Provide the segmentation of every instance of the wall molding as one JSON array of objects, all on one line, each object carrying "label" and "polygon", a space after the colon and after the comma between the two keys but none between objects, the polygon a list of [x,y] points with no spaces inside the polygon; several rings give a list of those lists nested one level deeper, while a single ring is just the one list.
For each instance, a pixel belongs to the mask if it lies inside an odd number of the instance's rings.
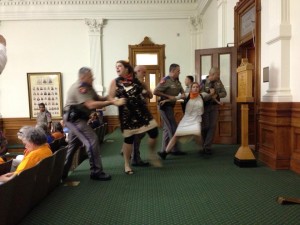
[{"label": "wall molding", "polygon": [[0,20],[50,20],[59,20],[93,18],[118,19],[183,19],[187,19],[196,12],[198,12],[203,14],[211,0],[0,0],[0,5],[1,9]]},{"label": "wall molding", "polygon": [[151,19],[187,19],[191,16],[199,14],[203,15],[212,0],[0,0],[0,5],[1,9],[0,20],[6,21],[23,20],[81,20],[85,18],[103,18],[111,20],[127,19],[128,20]]},{"label": "wall molding", "polygon": [[194,4],[198,2],[199,1],[197,0],[0,0],[0,5],[4,6],[29,5],[34,5],[32,6],[41,5],[120,5],[145,4],[151,5],[154,4]]}]

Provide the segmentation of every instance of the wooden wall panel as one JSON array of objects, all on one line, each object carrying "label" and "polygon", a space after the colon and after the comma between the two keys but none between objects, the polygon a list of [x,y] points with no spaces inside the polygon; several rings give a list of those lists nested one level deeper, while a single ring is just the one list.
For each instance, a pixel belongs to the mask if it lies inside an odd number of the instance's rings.
[{"label": "wooden wall panel", "polygon": [[111,133],[115,130],[120,127],[119,118],[118,116],[105,116],[104,119],[107,122],[108,126],[108,133]]},{"label": "wooden wall panel", "polygon": [[291,130],[291,154],[290,169],[295,172],[300,174],[300,103],[293,103],[292,107],[292,111]]},{"label": "wooden wall panel", "polygon": [[233,119],[237,119],[232,116],[232,108],[230,104],[223,104],[225,105],[219,107],[219,116],[216,130],[217,129],[214,140],[214,143],[221,144],[232,144],[232,140],[234,135],[236,134],[236,131],[232,131],[233,123]]},{"label": "wooden wall panel", "polygon": [[17,133],[21,127],[26,126],[35,126],[36,124],[36,120],[33,120],[29,118],[3,118],[3,130],[5,135],[7,139],[9,144],[21,144],[21,142],[17,137]]},{"label": "wooden wall panel", "polygon": [[261,103],[260,114],[260,118],[259,122],[260,124],[260,138],[259,159],[267,165],[273,169],[289,169],[290,165],[291,149],[291,126],[290,128],[291,120],[291,103]]}]

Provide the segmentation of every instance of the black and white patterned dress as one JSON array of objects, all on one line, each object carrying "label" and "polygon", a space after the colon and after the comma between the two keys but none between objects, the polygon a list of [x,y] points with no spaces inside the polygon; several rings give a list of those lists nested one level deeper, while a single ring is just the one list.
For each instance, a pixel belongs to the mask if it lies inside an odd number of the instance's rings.
[{"label": "black and white patterned dress", "polygon": [[135,134],[142,133],[154,128],[157,127],[157,124],[150,112],[147,106],[147,104],[143,95],[143,86],[137,78],[127,79],[121,77],[115,78],[116,84],[116,97],[121,98],[126,98],[126,104],[122,106],[119,106],[119,118],[122,132],[124,137],[129,137]]}]

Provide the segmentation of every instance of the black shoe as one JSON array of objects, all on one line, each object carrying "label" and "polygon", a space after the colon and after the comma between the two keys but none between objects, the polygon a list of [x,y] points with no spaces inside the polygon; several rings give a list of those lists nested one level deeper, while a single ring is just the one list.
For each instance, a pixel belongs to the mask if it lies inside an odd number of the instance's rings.
[{"label": "black shoe", "polygon": [[141,161],[137,163],[132,163],[131,165],[135,167],[146,167],[150,166],[150,163],[149,162],[145,162]]},{"label": "black shoe", "polygon": [[188,154],[186,152],[178,151],[173,151],[175,152],[171,152],[171,154],[177,156],[184,155]]},{"label": "black shoe", "polygon": [[103,181],[107,181],[112,179],[110,175],[108,174],[104,174],[106,173],[102,172],[99,174],[92,174],[90,175],[90,179],[95,180]]},{"label": "black shoe", "polygon": [[208,155],[212,155],[212,150],[207,148],[206,147],[203,151],[204,154]]},{"label": "black shoe", "polygon": [[164,152],[157,152],[157,153],[160,157],[163,161],[164,159],[165,161],[167,154],[164,150]]}]

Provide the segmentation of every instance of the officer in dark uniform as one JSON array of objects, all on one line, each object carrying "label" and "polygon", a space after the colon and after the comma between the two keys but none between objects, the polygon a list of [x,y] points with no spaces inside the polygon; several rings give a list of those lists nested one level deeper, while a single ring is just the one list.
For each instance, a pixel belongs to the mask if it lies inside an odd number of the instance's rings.
[{"label": "officer in dark uniform", "polygon": [[215,131],[217,126],[219,111],[219,105],[221,105],[220,98],[226,97],[227,93],[220,79],[220,72],[218,68],[212,67],[209,72],[209,74],[206,79],[202,80],[200,87],[201,88],[200,92],[204,92],[208,94],[208,99],[204,103],[204,113],[202,116],[202,123],[201,125],[202,131],[201,131],[203,143],[203,154],[212,154],[211,148],[214,138]]},{"label": "officer in dark uniform", "polygon": [[[171,64],[169,70],[169,75],[163,78],[154,91],[154,94],[160,97],[160,100],[170,99],[171,101],[159,106],[160,114],[161,118],[163,122],[163,131],[162,146],[161,151],[157,153],[162,159],[166,159],[167,154],[165,151],[166,147],[176,131],[177,125],[174,114],[174,107],[176,103],[176,100],[180,99],[185,97],[184,91],[182,86],[178,78],[180,73],[180,66],[177,64]],[[174,155],[184,155],[185,153],[179,150],[176,144],[171,152]],[[181,96],[177,96],[180,94],[181,92]]]},{"label": "officer in dark uniform", "polygon": [[89,158],[91,174],[90,173],[90,178],[94,180],[110,180],[111,176],[103,172],[103,170],[100,153],[100,146],[97,135],[91,127],[87,123],[91,110],[95,110],[97,108],[101,108],[112,104],[117,106],[122,105],[126,102],[122,99],[107,101],[105,97],[98,96],[92,85],[94,78],[91,69],[86,67],[84,67],[79,70],[79,78],[69,89],[66,102],[64,109],[64,119],[65,125],[69,128],[68,143],[68,151],[65,163],[62,179],[66,179],[68,175],[68,172],[71,166],[74,154],[83,144],[85,147]]}]

